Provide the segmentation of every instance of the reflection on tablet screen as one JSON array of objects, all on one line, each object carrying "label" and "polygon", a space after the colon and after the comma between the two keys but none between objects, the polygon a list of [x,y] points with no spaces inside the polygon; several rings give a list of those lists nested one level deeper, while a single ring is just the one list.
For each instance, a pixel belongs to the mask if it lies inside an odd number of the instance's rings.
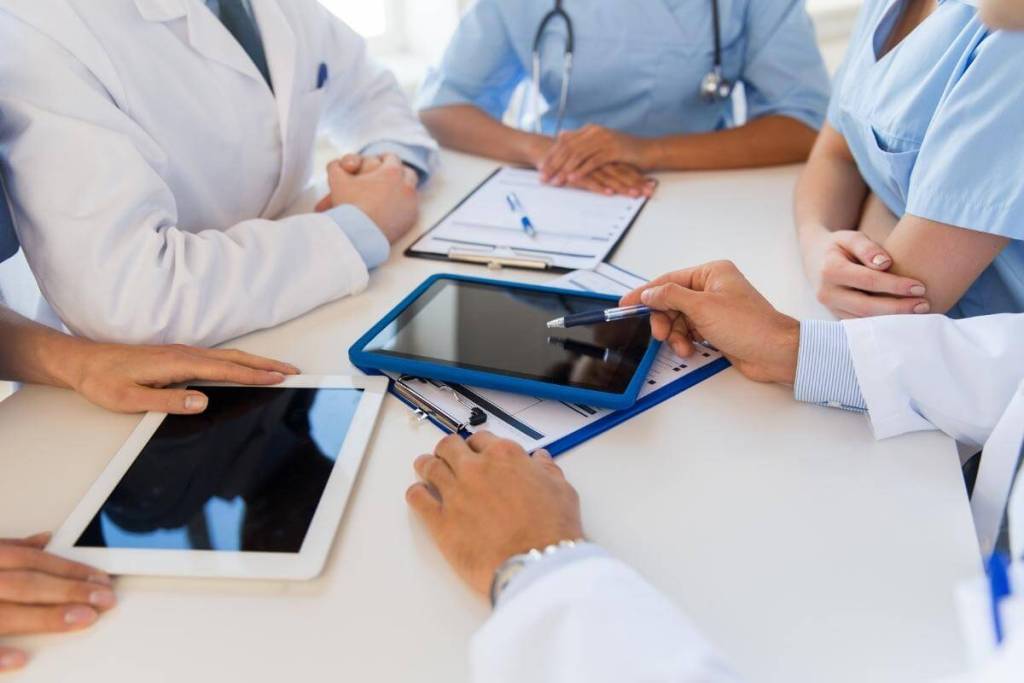
[{"label": "reflection on tablet screen", "polygon": [[436,282],[364,347],[366,351],[407,359],[425,361],[455,368],[483,371],[577,388],[618,393],[626,392],[652,341],[648,318],[623,320],[612,323],[559,330],[554,334],[545,326],[548,320],[569,314],[615,307],[616,303],[586,295],[517,289],[498,284],[458,281],[442,279]]},{"label": "reflection on tablet screen", "polygon": [[298,553],[359,404],[362,389],[268,389],[233,387],[202,387],[210,400],[208,409],[200,416],[167,416],[77,542],[76,546],[143,549],[244,551]]}]

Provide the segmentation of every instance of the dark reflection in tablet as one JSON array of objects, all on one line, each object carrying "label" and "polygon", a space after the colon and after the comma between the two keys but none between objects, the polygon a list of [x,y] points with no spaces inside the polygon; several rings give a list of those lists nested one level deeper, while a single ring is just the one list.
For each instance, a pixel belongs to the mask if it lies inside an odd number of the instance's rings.
[{"label": "dark reflection in tablet", "polygon": [[298,553],[361,399],[362,389],[268,389],[233,387],[203,387],[210,400],[207,412],[198,416],[170,416],[165,419],[75,545],[79,546],[145,549],[242,551]]},{"label": "dark reflection in tablet", "polygon": [[645,317],[598,325],[559,330],[557,338],[551,336],[546,324],[547,320],[571,314],[615,307],[615,302],[579,295],[512,289],[505,286],[443,279],[435,283],[366,346],[366,351],[410,359],[427,361],[456,368],[485,371],[572,387],[615,393],[625,393],[651,342],[650,323]]}]

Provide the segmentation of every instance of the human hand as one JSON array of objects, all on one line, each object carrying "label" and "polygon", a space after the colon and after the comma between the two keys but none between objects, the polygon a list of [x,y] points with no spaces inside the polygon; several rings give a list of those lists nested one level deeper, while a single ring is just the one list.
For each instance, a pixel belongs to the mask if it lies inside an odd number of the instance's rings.
[{"label": "human hand", "polygon": [[[117,603],[111,587],[111,579],[102,571],[45,553],[43,549],[49,539],[49,534],[42,534],[19,540],[0,540],[0,636],[77,631],[91,626],[101,615]],[[0,673],[23,668],[29,659],[25,652],[10,647],[0,647]]]},{"label": "human hand", "polygon": [[590,124],[576,131],[561,132],[539,166],[543,181],[558,186],[577,182],[600,167],[617,162],[629,165],[641,170],[648,167],[646,150],[647,140],[596,125]]},{"label": "human hand", "polygon": [[921,281],[887,272],[892,265],[892,258],[883,248],[859,231],[839,230],[824,233],[809,246],[805,253],[806,264],[819,301],[840,318],[852,318],[898,314],[923,314],[930,312],[930,303],[924,296],[927,290]]},{"label": "human hand", "polygon": [[531,457],[518,445],[487,432],[478,432],[465,441],[454,435],[441,440],[433,455],[419,456],[413,466],[422,480],[406,491],[407,502],[424,522],[436,544],[459,576],[481,595],[488,595],[495,571],[511,556],[567,540],[579,540],[583,535],[578,495],[546,451],[539,451]]},{"label": "human hand", "polygon": [[620,163],[614,163],[605,165],[574,181],[569,182],[568,186],[610,196],[618,194],[633,197],[652,196],[657,186],[657,181],[642,174],[639,170],[632,166]]},{"label": "human hand", "polygon": [[393,155],[384,155],[380,165],[370,171],[354,174],[347,171],[341,161],[332,162],[328,167],[328,178],[331,190],[331,207],[347,204],[353,205],[360,209],[377,225],[392,244],[400,240],[415,225],[419,211],[419,201],[416,189],[416,174]]},{"label": "human hand", "polygon": [[[334,162],[340,164],[341,168],[351,175],[360,175],[369,174],[377,170],[383,164],[386,159],[391,158],[401,161],[397,156],[392,154],[374,155],[364,155],[352,153],[345,155]],[[332,195],[329,193],[316,204],[315,211],[321,213],[333,208]],[[414,170],[403,164],[405,180],[414,187],[418,187],[419,177]]]},{"label": "human hand", "polygon": [[686,358],[695,352],[695,341],[708,341],[724,354],[742,374],[755,381],[794,384],[799,344],[799,322],[778,312],[747,280],[732,262],[718,261],[665,275],[633,291],[622,299],[622,306],[645,304],[657,311],[651,316],[652,332],[656,339],[667,342],[676,354]]},{"label": "human hand", "polygon": [[109,410],[129,413],[151,411],[175,414],[195,414],[204,412],[209,400],[200,390],[164,387],[194,380],[237,383],[251,385],[272,385],[280,383],[286,375],[298,374],[299,370],[293,366],[235,350],[208,350],[179,345],[169,346],[134,346],[94,343],[79,339],[71,339],[62,362],[64,382],[92,402]]}]

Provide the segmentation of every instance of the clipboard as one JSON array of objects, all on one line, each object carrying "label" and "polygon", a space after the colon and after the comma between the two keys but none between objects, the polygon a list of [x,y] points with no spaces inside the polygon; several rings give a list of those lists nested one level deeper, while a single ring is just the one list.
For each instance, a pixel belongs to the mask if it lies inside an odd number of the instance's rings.
[{"label": "clipboard", "polygon": [[[691,388],[730,367],[730,362],[712,349],[704,349],[693,359],[679,359],[666,347],[662,347],[656,362],[656,368],[647,379],[659,378],[660,386],[639,398],[631,407],[620,410],[594,412],[589,418],[585,412],[594,410],[584,405],[563,403],[552,406],[580,427],[566,430],[553,439],[545,439],[545,427],[530,419],[531,411],[510,414],[509,405],[493,394],[478,388],[388,373],[391,393],[413,410],[420,423],[428,421],[444,433],[457,433],[466,438],[476,429],[490,429],[501,436],[515,439],[529,451],[545,448],[554,456],[558,456]],[[609,264],[603,264],[598,270],[572,274],[555,283],[585,289],[603,288],[619,291],[630,289],[644,279]],[[485,413],[486,421],[472,425],[473,408]],[[528,401],[527,397],[517,397],[519,402]]]},{"label": "clipboard", "polygon": [[[701,369],[639,400],[630,408],[614,412],[582,429],[573,432],[544,447],[553,457],[559,456],[691,388],[731,366],[727,359],[721,358]],[[468,421],[436,405],[414,389],[414,394],[409,395],[410,378],[390,378],[389,392],[412,409],[420,422],[428,421],[445,433],[455,433],[467,438],[472,434]],[[486,422],[479,427],[486,428]]]},{"label": "clipboard", "polygon": [[[482,265],[494,270],[506,268],[566,273],[593,268],[613,255],[645,207],[649,198],[609,197],[577,189],[542,186],[535,170],[501,166],[491,173],[403,253],[409,257]],[[530,239],[520,233],[512,213],[505,215],[504,188],[493,187],[506,182],[530,194],[525,207],[537,225],[537,237]],[[480,221],[473,216],[479,214],[478,201],[493,207],[499,221]],[[467,218],[461,229],[450,229],[463,217]],[[594,228],[590,238],[586,237],[588,224]]]}]

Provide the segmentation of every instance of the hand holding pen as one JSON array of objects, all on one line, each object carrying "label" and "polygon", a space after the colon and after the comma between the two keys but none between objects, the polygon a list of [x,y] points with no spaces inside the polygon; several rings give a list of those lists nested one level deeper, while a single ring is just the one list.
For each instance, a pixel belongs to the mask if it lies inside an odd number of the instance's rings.
[{"label": "hand holding pen", "polygon": [[753,380],[793,385],[795,377],[800,335],[800,322],[779,312],[754,288],[732,262],[718,261],[664,275],[626,295],[621,302],[623,306],[644,304],[652,308],[651,325],[653,337],[667,343],[677,355],[685,358],[693,355],[704,340],[709,342],[728,358],[741,373]]}]

